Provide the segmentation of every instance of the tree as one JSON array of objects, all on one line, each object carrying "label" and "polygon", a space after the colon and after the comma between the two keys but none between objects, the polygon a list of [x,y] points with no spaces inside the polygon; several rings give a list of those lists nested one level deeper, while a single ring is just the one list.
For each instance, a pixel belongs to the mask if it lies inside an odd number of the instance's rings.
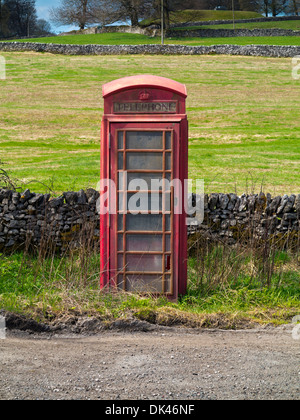
[{"label": "tree", "polygon": [[95,22],[102,26],[108,25],[118,21],[119,19],[119,13],[117,9],[117,5],[116,5],[114,0],[109,1],[105,0],[93,0],[93,3],[91,8],[91,12],[94,18]]},{"label": "tree", "polygon": [[67,25],[78,25],[81,30],[85,29],[87,25],[99,23],[99,15],[97,18],[97,13],[99,13],[99,5],[105,2],[94,0],[61,0],[60,6],[56,8],[50,8],[50,21],[54,23],[56,26]]},{"label": "tree", "polygon": [[[181,15],[180,23],[186,23],[193,22],[194,15],[191,11],[195,10],[199,11],[202,10],[209,10],[213,9],[217,6],[225,6],[229,11],[232,6],[232,0],[185,0],[184,2],[181,0],[164,0],[164,15],[165,29],[169,29],[170,25],[178,23],[178,20],[176,20],[176,14],[172,15],[172,12],[180,11],[189,9],[190,13],[182,14]],[[156,20],[160,21],[161,17],[161,0],[152,0],[154,12],[151,17]],[[239,0],[234,0],[235,4],[235,9],[240,10],[239,4]],[[186,20],[182,21],[184,17]],[[253,0],[246,0],[251,1]]]},{"label": "tree", "polygon": [[111,7],[108,13],[111,17],[111,21],[116,22],[120,22],[129,21],[132,27],[139,26],[139,21],[144,18],[149,16],[153,11],[153,0],[111,0],[104,5],[103,9],[107,11],[107,7]]},{"label": "tree", "polygon": [[300,4],[300,0],[290,0],[288,7],[287,12],[292,15],[299,16]]},{"label": "tree", "polygon": [[46,35],[51,33],[51,27],[48,22],[42,19],[37,20],[36,5],[35,0],[0,0],[0,36],[5,38],[12,37],[25,37],[39,35]]},{"label": "tree", "polygon": [[270,9],[270,0],[262,0],[261,3],[260,7],[261,11],[265,14],[266,17],[268,17]]},{"label": "tree", "polygon": [[273,17],[275,17],[279,15],[279,14],[284,13],[287,11],[288,1],[290,0],[261,0],[260,7],[260,9],[265,15],[267,18],[271,13]]},{"label": "tree", "polygon": [[35,0],[5,0],[4,4],[9,11],[8,30],[10,32],[10,36],[17,36],[21,37],[28,36],[33,33],[36,25],[37,17],[35,4]]},{"label": "tree", "polygon": [[8,25],[10,13],[8,8],[4,1],[2,0],[0,0],[0,37],[5,37],[9,36],[9,32]]},{"label": "tree", "polygon": [[36,23],[36,27],[34,33],[35,36],[42,36],[51,35],[52,33],[52,31],[50,23],[43,19],[38,19]]},{"label": "tree", "polygon": [[279,15],[281,13],[285,12],[288,4],[288,0],[271,0],[271,6],[272,16],[275,17]]},{"label": "tree", "polygon": [[[168,0],[164,0],[164,5],[163,3],[164,11],[164,29],[169,29],[170,27],[170,14],[171,12],[176,10],[180,10],[178,7],[177,1]],[[162,13],[161,4],[161,0],[153,0],[153,6],[155,10],[155,15],[159,20],[161,17],[161,11]],[[187,5],[185,5],[184,8],[187,9]]]},{"label": "tree", "polygon": [[238,8],[236,8],[236,10],[249,11],[257,12],[261,11],[261,8],[259,0],[239,0],[239,2],[238,2],[240,7]]}]

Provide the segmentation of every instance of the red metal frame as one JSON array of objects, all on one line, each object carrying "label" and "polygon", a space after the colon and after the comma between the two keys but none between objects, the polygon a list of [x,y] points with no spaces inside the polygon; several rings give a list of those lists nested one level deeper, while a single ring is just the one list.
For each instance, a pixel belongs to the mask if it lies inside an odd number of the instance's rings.
[{"label": "red metal frame", "polygon": [[[173,178],[180,179],[183,185],[188,176],[188,125],[185,104],[187,94],[185,86],[172,80],[154,76],[143,75],[116,80],[103,87],[104,107],[104,114],[102,123],[101,144],[101,179],[113,179],[117,183],[117,163],[118,155],[116,134],[118,130],[126,131],[173,131],[173,160],[172,164]],[[100,228],[101,277],[100,282],[102,288],[108,288],[117,289],[117,244],[118,238],[117,215],[101,215]],[[186,216],[184,212],[180,215],[173,215],[172,267],[173,279],[172,293],[166,295],[172,300],[176,300],[178,296],[186,293],[187,281],[187,243]],[[132,104],[138,109],[139,113],[131,113],[130,105],[120,106],[126,113],[113,112],[120,107],[113,104]],[[173,103],[167,113],[156,113],[156,107],[150,103],[163,104],[161,108],[168,109],[166,104]],[[151,109],[151,113],[139,112],[145,108]],[[118,200],[111,196],[110,200]]]}]

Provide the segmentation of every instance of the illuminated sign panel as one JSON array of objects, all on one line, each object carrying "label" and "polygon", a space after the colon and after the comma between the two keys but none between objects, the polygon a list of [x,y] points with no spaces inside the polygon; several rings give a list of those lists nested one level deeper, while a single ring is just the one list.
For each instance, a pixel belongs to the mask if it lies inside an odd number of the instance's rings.
[{"label": "illuminated sign panel", "polygon": [[129,102],[127,103],[114,103],[114,113],[142,113],[147,114],[156,113],[160,114],[161,113],[172,113],[170,114],[176,113],[177,107],[177,102]]}]

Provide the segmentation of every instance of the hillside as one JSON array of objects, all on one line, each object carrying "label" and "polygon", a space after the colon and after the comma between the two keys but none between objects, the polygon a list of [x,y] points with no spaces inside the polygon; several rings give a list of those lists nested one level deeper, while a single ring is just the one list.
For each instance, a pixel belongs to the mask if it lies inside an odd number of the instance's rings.
[{"label": "hillside", "polygon": [[[170,23],[175,24],[191,22],[207,21],[216,20],[227,20],[232,19],[232,11],[226,11],[204,10],[180,10],[182,11],[171,12],[170,17]],[[235,11],[235,19],[250,19],[263,17],[260,13],[245,11]],[[139,23],[144,27],[149,26],[153,24],[160,24],[160,19],[150,18],[151,19],[146,19]]]}]

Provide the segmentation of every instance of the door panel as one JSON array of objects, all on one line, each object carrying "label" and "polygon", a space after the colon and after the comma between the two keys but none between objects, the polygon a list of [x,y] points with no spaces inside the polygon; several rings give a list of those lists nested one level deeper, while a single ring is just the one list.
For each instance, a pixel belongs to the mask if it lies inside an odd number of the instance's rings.
[{"label": "door panel", "polygon": [[141,131],[143,132],[137,131],[130,131],[126,133],[126,149],[156,149],[163,150],[163,136],[162,132],[151,132]]},{"label": "door panel", "polygon": [[173,192],[168,183],[175,177],[174,164],[174,145],[177,135],[175,126],[163,128],[163,124],[152,124],[150,131],[148,126],[144,129],[133,124],[113,124],[111,129],[112,137],[111,159],[117,163],[112,165],[113,177],[117,185],[118,195],[118,214],[113,218],[112,227],[112,234],[117,236],[117,240],[112,242],[111,255],[115,255],[116,282],[119,289],[144,293],[165,294],[173,295],[174,286],[174,274],[173,265],[174,251],[173,246],[175,233],[173,210]]},{"label": "door panel", "polygon": [[150,152],[126,152],[126,170],[163,170],[163,154],[160,152],[156,153]]}]

